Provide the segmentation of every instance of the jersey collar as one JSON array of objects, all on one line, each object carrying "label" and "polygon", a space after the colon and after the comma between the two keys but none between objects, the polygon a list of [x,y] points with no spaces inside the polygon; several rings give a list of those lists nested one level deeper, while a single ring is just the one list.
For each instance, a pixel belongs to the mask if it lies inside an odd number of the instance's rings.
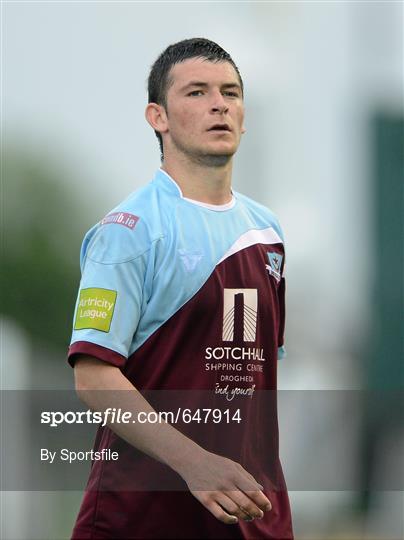
[{"label": "jersey collar", "polygon": [[224,211],[229,210],[235,206],[236,200],[234,195],[232,191],[232,198],[228,203],[220,205],[216,205],[203,202],[184,197],[182,192],[179,186],[171,176],[167,172],[160,168],[156,173],[154,180],[168,188],[171,193],[176,194],[180,198],[192,204],[205,208],[216,211]]}]

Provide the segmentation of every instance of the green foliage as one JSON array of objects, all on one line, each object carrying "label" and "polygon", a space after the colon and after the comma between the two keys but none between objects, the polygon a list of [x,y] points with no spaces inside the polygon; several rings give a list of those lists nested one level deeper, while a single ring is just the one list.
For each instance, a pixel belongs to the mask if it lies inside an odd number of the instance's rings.
[{"label": "green foliage", "polygon": [[86,226],[80,226],[84,212],[67,187],[68,183],[58,168],[16,150],[3,152],[2,183],[2,245],[0,279],[2,301],[1,312],[17,321],[32,337],[59,346],[66,347],[70,338],[72,315],[80,276],[79,263],[79,249],[82,236]]}]

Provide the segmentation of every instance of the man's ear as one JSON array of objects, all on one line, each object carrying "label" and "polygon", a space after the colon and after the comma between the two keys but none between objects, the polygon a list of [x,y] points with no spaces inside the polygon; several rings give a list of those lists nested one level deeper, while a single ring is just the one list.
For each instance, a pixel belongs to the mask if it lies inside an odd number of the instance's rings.
[{"label": "man's ear", "polygon": [[246,132],[246,127],[245,129],[244,124],[241,129],[241,134],[247,133]]},{"label": "man's ear", "polygon": [[168,131],[168,126],[167,115],[164,107],[156,103],[149,103],[145,110],[145,115],[146,119],[153,129],[158,132],[163,133]]}]

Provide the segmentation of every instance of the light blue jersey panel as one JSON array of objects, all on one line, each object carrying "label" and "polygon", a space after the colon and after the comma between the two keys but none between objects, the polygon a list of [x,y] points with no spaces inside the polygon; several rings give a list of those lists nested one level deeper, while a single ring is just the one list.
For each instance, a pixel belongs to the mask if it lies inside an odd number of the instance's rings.
[{"label": "light blue jersey panel", "polygon": [[131,195],[109,214],[105,219],[90,230],[84,239],[81,255],[82,276],[79,295],[76,306],[72,344],[78,341],[87,341],[110,349],[125,357],[130,356],[162,325],[200,290],[219,262],[241,236],[249,231],[273,228],[276,242],[282,242],[282,232],[276,218],[269,210],[241,194],[234,193],[235,203],[231,208],[221,211],[196,204],[184,198],[175,182],[163,171],[159,170],[150,184]]}]

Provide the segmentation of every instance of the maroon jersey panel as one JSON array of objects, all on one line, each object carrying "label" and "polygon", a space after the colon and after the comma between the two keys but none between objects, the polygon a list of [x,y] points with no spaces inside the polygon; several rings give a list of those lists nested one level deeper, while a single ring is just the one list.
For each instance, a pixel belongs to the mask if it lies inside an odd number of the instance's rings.
[{"label": "maroon jersey panel", "polygon": [[[221,422],[176,422],[176,427],[208,450],[237,461],[261,483],[273,507],[261,520],[229,526],[220,522],[194,498],[181,478],[169,468],[135,449],[107,428],[99,428],[95,446],[97,450],[110,449],[119,453],[118,461],[95,461],[72,538],[129,538],[166,539],[170,538],[231,539],[293,539],[288,495],[279,459],[276,393],[278,347],[283,344],[285,286],[281,273],[268,271],[268,252],[283,261],[283,244],[257,244],[235,253],[218,264],[202,288],[146,341],[128,360],[122,368],[123,374],[141,391],[157,410],[167,411],[213,409],[224,415]],[[227,412],[230,419],[235,413],[240,421],[225,421]],[[108,362],[109,354],[104,354],[102,359]]]}]

